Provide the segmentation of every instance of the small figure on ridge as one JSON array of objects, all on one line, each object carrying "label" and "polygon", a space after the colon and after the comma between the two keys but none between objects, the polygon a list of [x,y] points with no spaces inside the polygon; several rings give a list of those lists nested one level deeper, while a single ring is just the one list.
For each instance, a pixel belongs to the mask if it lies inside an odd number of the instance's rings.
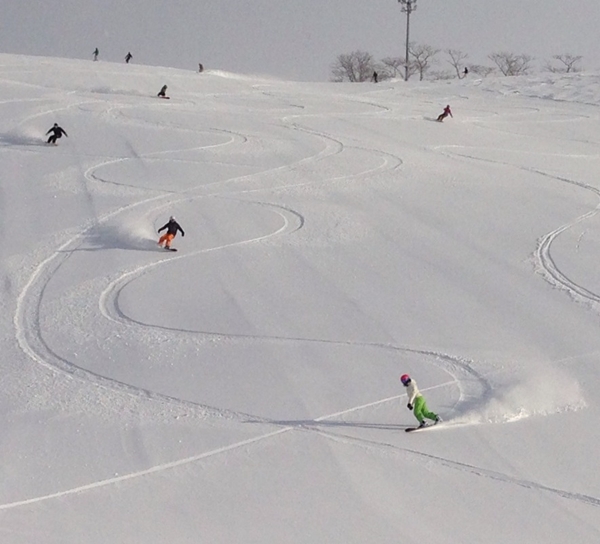
[{"label": "small figure on ridge", "polygon": [[170,98],[166,96],[167,87],[166,83],[165,85],[163,85],[157,96],[163,98]]}]

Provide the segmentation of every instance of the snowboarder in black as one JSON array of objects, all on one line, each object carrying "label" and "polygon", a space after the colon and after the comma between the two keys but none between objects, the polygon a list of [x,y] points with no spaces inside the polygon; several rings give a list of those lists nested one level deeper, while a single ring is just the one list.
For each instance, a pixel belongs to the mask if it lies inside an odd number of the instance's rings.
[{"label": "snowboarder in black", "polygon": [[126,63],[129,63],[133,56],[129,51],[125,58]]},{"label": "snowboarder in black", "polygon": [[52,134],[47,141],[47,143],[52,144],[56,144],[56,140],[62,137],[63,134],[68,137],[68,134],[56,123],[54,123],[53,127],[45,134],[47,135],[52,132]]},{"label": "snowboarder in black", "polygon": [[159,97],[167,98],[166,97],[167,85],[163,85],[163,86],[157,95]]},{"label": "snowboarder in black", "polygon": [[201,63],[199,63],[199,73],[202,73],[204,70],[203,64]]},{"label": "snowboarder in black", "polygon": [[96,61],[98,60],[99,51],[98,48],[96,48],[93,53],[93,60]]},{"label": "snowboarder in black", "polygon": [[374,70],[371,80],[373,81],[371,82],[377,83],[378,81],[378,73],[375,71]]},{"label": "snowboarder in black", "polygon": [[175,237],[178,231],[180,231],[183,238],[185,235],[184,231],[175,219],[175,217],[171,216],[168,221],[165,225],[158,229],[158,233],[166,229],[168,231],[163,235],[161,236],[157,244],[162,247],[162,244],[165,243],[165,249],[170,250],[171,248],[170,246],[172,241]]}]

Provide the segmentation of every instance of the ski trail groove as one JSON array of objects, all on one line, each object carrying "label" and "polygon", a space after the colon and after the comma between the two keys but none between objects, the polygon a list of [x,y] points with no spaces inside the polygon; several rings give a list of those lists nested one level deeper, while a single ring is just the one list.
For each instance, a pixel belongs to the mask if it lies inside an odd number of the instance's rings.
[{"label": "ski trail groove", "polygon": [[[154,466],[147,469],[101,480],[69,489],[23,500],[0,504],[0,511],[19,507],[77,494],[113,485],[142,477],[151,475],[194,463],[207,458],[222,454],[272,438],[297,429],[299,425],[294,424],[244,440],[192,456]],[[407,395],[404,393],[399,395],[365,404],[320,417],[313,421],[317,422],[322,421],[345,414],[355,412],[370,407],[395,400]],[[448,385],[455,382],[449,382],[422,390],[424,391]],[[247,420],[254,423],[263,421]],[[325,434],[319,430],[317,434]],[[279,426],[277,423],[271,423]]]},{"label": "ski trail groove", "polygon": [[441,151],[442,153],[452,157],[456,156],[466,158],[471,160],[498,164],[524,171],[533,173],[564,183],[568,184],[593,193],[598,197],[599,201],[595,208],[586,213],[579,216],[541,237],[533,254],[543,277],[551,286],[565,290],[575,301],[600,303],[600,294],[594,292],[579,284],[570,278],[559,269],[552,257],[551,250],[553,242],[563,233],[588,219],[592,218],[600,212],[600,190],[586,183],[551,174],[535,168],[518,166],[506,162],[471,156],[466,154]]},{"label": "ski trail groove", "polygon": [[320,429],[315,432],[334,441],[346,444],[354,444],[362,446],[387,449],[431,462],[450,469],[472,474],[472,475],[492,480],[501,483],[522,487],[530,490],[551,493],[564,499],[583,503],[595,507],[600,507],[600,498],[581,493],[573,492],[549,486],[529,480],[513,477],[500,472],[480,467],[474,465],[411,449],[402,447],[389,443],[360,438],[333,431],[325,431]]},{"label": "ski trail groove", "polygon": [[[81,368],[52,352],[43,338],[40,322],[40,308],[45,288],[72,250],[93,228],[126,211],[157,202],[161,202],[160,207],[171,205],[185,198],[181,194],[174,200],[167,195],[161,194],[122,207],[107,213],[99,218],[93,218],[84,228],[61,245],[50,255],[39,263],[18,296],[16,311],[13,319],[16,339],[21,349],[30,359],[44,367],[56,371],[64,372],[66,376],[76,377],[92,384],[142,398],[159,400],[166,403],[182,404],[188,408],[201,409],[204,414],[213,412],[209,407],[158,394],[93,373]],[[343,144],[330,138],[321,137],[326,143],[325,147],[316,154],[282,166],[266,169],[261,172],[239,176],[214,184],[225,185],[234,180],[239,181],[255,179],[266,173],[292,169],[303,163],[316,161],[342,152]],[[84,174],[85,179],[93,181],[96,170],[106,165],[121,162],[128,159],[118,158],[103,162],[87,169]],[[201,186],[183,192],[187,199],[205,188]],[[284,215],[284,230],[288,229],[290,224]],[[257,191],[261,189],[237,190],[237,193]],[[300,218],[300,228],[304,220],[296,212],[285,212],[294,214]],[[164,258],[155,264],[161,264],[170,259]],[[173,152],[176,150],[166,150],[158,154]]]},{"label": "ski trail groove", "polygon": [[[109,212],[93,220],[38,263],[19,295],[13,321],[19,346],[30,359],[44,367],[115,393],[182,406],[204,417],[225,417],[281,427],[278,423],[249,415],[211,407],[147,390],[83,369],[54,352],[45,340],[40,319],[40,310],[46,287],[70,256],[73,250],[95,226],[125,212],[148,206],[158,209],[185,199],[213,196],[224,198],[223,192],[213,195],[202,194],[207,186],[199,186],[173,195],[169,193],[143,199]],[[295,123],[289,128],[323,139],[325,147],[316,154],[285,165],[216,182],[217,187],[225,187],[233,181],[260,180],[265,174],[292,170],[304,164],[315,163],[341,153],[346,149],[360,149],[382,158],[381,164],[369,169],[324,180],[282,184],[276,187],[251,187],[232,189],[232,194],[245,194],[272,189],[282,189],[337,180],[348,180],[367,177],[379,171],[391,171],[402,165],[402,158],[376,149],[347,146],[334,136],[305,128]],[[457,377],[457,370],[473,378],[480,392],[489,391],[490,384],[473,369],[469,362],[446,354],[387,344],[300,338],[270,338],[266,336],[247,336],[198,331],[192,332],[202,334],[245,338],[252,341],[292,341],[368,347],[406,352],[431,357],[453,379],[430,388],[457,386],[461,393],[457,405],[464,398],[461,379]],[[291,425],[258,436],[193,456],[162,464],[128,474],[41,496],[0,505],[0,511],[85,492],[182,466],[286,433],[299,426]],[[137,267],[121,275],[102,292],[98,304],[102,315],[107,319],[130,326],[134,323],[144,327],[149,325],[134,322],[122,314],[118,304],[119,294],[128,283],[154,267],[185,257],[181,255]],[[265,202],[250,202],[270,207],[283,218],[283,226],[277,230],[260,237],[197,251],[191,254],[200,254],[238,245],[253,243],[273,236],[292,233],[302,227],[304,219],[299,212]],[[157,156],[183,150],[167,150],[139,157],[113,158],[90,167],[83,174],[88,182],[114,182],[100,178],[97,173],[102,167],[130,160],[151,160]],[[405,393],[382,399],[317,418],[315,422],[322,421],[398,399]],[[234,144],[237,139],[234,135],[228,142],[216,144],[212,147]],[[207,146],[199,146],[191,150],[201,149]]]},{"label": "ski trail groove", "polygon": [[[163,201],[162,207],[178,201],[163,202],[168,195],[163,194],[128,205],[107,214],[95,221],[89,226],[59,247],[57,251],[39,265],[18,298],[17,308],[14,319],[17,341],[25,353],[33,360],[48,368],[60,369],[70,375],[85,379],[109,389],[112,379],[88,372],[51,352],[42,337],[39,321],[39,306],[45,287],[59,268],[67,253],[95,226],[127,210],[157,201]],[[326,147],[315,155],[301,159],[295,163],[266,170],[262,173],[290,169],[306,162],[313,162],[343,152],[344,144],[330,136],[306,130],[305,131],[326,141]],[[135,387],[115,381],[115,389],[131,394],[140,393],[145,398],[154,398],[152,392],[142,390],[138,391]],[[128,159],[119,158],[103,162],[87,169],[84,174],[85,179],[94,180],[96,170],[106,165],[121,162]],[[353,175],[340,176],[333,179],[350,179],[356,176],[362,176],[389,166],[385,159],[381,165],[373,169]],[[111,311],[105,311],[107,307],[107,295],[101,298],[100,305],[105,316],[109,316]],[[242,180],[260,177],[261,172],[232,178],[234,180]],[[177,402],[177,399],[156,394],[156,398],[166,402]],[[264,190],[264,188],[237,190],[235,194],[240,194]],[[316,183],[311,182],[288,184],[283,187],[306,185]],[[37,324],[32,329],[35,333],[28,331],[27,322]],[[193,188],[184,192],[189,196],[199,189]],[[30,297],[38,301],[32,305],[28,301]],[[283,230],[287,229],[289,225],[284,215],[285,224]],[[163,259],[152,265],[163,264],[167,259]],[[215,183],[224,185],[232,179]],[[53,269],[48,273],[43,272],[45,268]],[[41,288],[35,286],[39,282],[43,283]],[[162,154],[175,151],[169,150],[160,152]],[[181,403],[190,406],[187,402],[179,399]],[[31,292],[37,288],[37,296]],[[300,217],[298,213],[287,211]],[[54,363],[46,361],[54,359]],[[135,271],[127,275],[134,275]],[[298,229],[293,228],[290,232]]]},{"label": "ski trail groove", "polygon": [[[99,300],[99,308],[104,317],[116,323],[125,324],[135,323],[147,327],[152,327],[136,321],[126,316],[119,308],[119,295],[126,286],[137,278],[151,269],[164,264],[166,260],[162,260],[137,267],[123,274],[108,285],[101,294]],[[302,228],[304,220],[301,215],[291,210],[286,209],[280,206],[270,205],[283,219],[283,225],[276,231],[250,239],[241,240],[214,247],[201,249],[168,259],[171,262],[197,255],[209,253],[227,248],[235,247],[255,243],[276,236],[284,234],[290,234]]]}]

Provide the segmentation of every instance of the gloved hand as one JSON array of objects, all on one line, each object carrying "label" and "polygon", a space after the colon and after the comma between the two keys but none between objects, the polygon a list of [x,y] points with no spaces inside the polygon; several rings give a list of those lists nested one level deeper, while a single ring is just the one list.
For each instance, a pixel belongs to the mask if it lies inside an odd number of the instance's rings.
[{"label": "gloved hand", "polygon": [[408,409],[411,410],[413,409],[413,405],[410,403],[408,403],[407,406]]},{"label": "gloved hand", "polygon": [[185,235],[185,233],[182,233],[182,237],[186,236]]},{"label": "gloved hand", "polygon": [[160,234],[160,231],[157,231],[158,234]]}]

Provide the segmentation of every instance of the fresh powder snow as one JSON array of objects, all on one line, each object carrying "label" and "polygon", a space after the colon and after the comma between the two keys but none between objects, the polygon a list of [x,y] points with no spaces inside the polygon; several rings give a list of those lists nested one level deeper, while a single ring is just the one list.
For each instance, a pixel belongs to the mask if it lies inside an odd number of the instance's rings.
[{"label": "fresh powder snow", "polygon": [[[600,75],[589,73],[427,83],[395,81],[372,84],[297,83],[210,70],[203,73],[166,68],[0,54],[1,371],[0,376],[0,541],[4,544],[319,544],[594,543],[600,541],[600,472],[598,468],[600,393]],[[416,424],[399,377],[411,374],[443,423],[422,433],[403,432]],[[177,254],[159,249],[157,231],[173,214],[186,233],[172,241]],[[69,134],[47,146],[46,132],[56,122]],[[434,121],[449,103],[455,117]],[[170,101],[155,96],[166,83]]]}]

